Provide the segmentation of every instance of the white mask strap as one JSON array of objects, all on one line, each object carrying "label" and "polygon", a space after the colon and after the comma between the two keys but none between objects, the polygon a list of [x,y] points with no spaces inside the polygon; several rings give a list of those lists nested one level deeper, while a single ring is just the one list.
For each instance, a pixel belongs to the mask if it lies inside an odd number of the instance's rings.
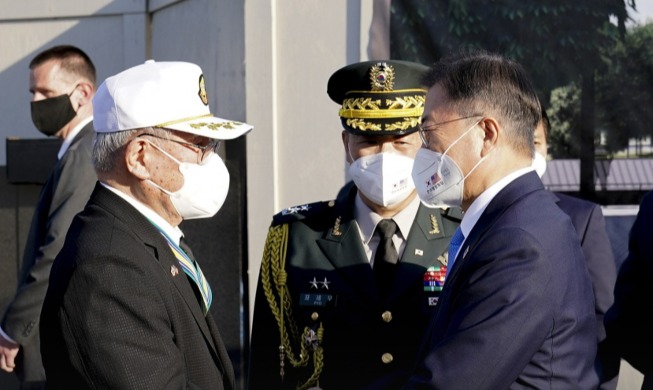
[{"label": "white mask strap", "polygon": [[175,162],[179,165],[180,165],[183,163],[174,157],[157,145],[148,140],[144,140],[148,143],[157,149],[162,153]]}]

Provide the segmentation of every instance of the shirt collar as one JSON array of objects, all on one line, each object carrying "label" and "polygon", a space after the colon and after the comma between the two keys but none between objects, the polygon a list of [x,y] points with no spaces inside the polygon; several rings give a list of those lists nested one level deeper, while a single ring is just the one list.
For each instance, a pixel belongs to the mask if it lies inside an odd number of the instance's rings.
[{"label": "shirt collar", "polygon": [[[363,201],[359,193],[356,194],[354,208],[354,215],[359,227],[363,241],[367,244],[373,236],[376,226],[383,218],[368,207]],[[415,196],[413,200],[408,206],[392,217],[399,229],[404,239],[406,239],[416,216],[420,203],[419,197]]]},{"label": "shirt collar", "polygon": [[464,214],[460,227],[463,234],[467,237],[478,220],[494,197],[506,186],[519,177],[533,170],[532,167],[522,168],[509,174],[498,181],[488,188],[476,198]]},{"label": "shirt collar", "polygon": [[120,197],[129,203],[149,220],[155,224],[175,243],[179,245],[181,237],[183,236],[183,232],[177,226],[173,226],[149,207],[123,192],[116,189],[101,181],[100,184]]},{"label": "shirt collar", "polygon": [[61,159],[68,149],[75,137],[81,130],[87,124],[93,120],[93,116],[84,119],[68,133],[62,144],[58,153],[58,159]]}]

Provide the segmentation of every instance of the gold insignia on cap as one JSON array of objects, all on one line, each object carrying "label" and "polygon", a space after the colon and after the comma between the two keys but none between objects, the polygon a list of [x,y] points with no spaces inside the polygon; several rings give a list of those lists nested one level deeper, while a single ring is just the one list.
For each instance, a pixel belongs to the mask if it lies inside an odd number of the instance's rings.
[{"label": "gold insignia on cap", "polygon": [[199,89],[198,94],[201,100],[206,107],[208,104],[208,97],[205,86],[205,80],[203,75],[200,75],[199,82]]},{"label": "gold insignia on cap", "polygon": [[430,214],[431,228],[433,229],[429,231],[429,234],[434,235],[440,234],[440,230],[438,222],[436,217],[432,214]]},{"label": "gold insignia on cap", "polygon": [[370,70],[370,74],[371,88],[372,91],[392,91],[394,86],[394,81],[395,77],[394,68],[388,65],[384,62],[379,62],[373,66]]}]

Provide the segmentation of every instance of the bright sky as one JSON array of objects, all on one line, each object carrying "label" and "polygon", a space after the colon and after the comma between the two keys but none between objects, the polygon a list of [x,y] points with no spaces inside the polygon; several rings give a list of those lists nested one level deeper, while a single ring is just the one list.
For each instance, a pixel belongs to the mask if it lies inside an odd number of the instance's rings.
[{"label": "bright sky", "polygon": [[635,0],[636,6],[638,12],[636,13],[630,8],[628,7],[629,15],[639,23],[642,24],[653,22],[653,0]]}]

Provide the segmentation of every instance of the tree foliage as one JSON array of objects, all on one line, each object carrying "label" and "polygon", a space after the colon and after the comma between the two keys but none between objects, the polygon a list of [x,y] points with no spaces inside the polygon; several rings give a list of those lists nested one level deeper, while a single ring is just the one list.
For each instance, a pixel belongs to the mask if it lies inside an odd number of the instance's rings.
[{"label": "tree foliage", "polygon": [[[541,96],[548,102],[548,93],[551,89],[577,81],[583,70],[590,69],[604,70],[600,49],[613,46],[619,34],[625,32],[625,22],[627,18],[626,1],[634,8],[634,0],[531,0],[393,0],[391,4],[391,57],[410,60],[428,64],[434,62],[447,52],[460,48],[476,47],[500,53],[518,61],[530,72]],[[618,21],[616,25],[611,22],[611,17]]]},{"label": "tree foliage", "polygon": [[608,64],[607,71],[597,76],[597,93],[598,117],[601,124],[607,131],[607,150],[611,153],[615,153],[627,147],[629,139],[640,139],[653,136],[653,127],[649,124],[653,123],[653,80],[653,23],[634,27],[628,33],[623,42],[619,42],[605,51],[604,58]]}]

